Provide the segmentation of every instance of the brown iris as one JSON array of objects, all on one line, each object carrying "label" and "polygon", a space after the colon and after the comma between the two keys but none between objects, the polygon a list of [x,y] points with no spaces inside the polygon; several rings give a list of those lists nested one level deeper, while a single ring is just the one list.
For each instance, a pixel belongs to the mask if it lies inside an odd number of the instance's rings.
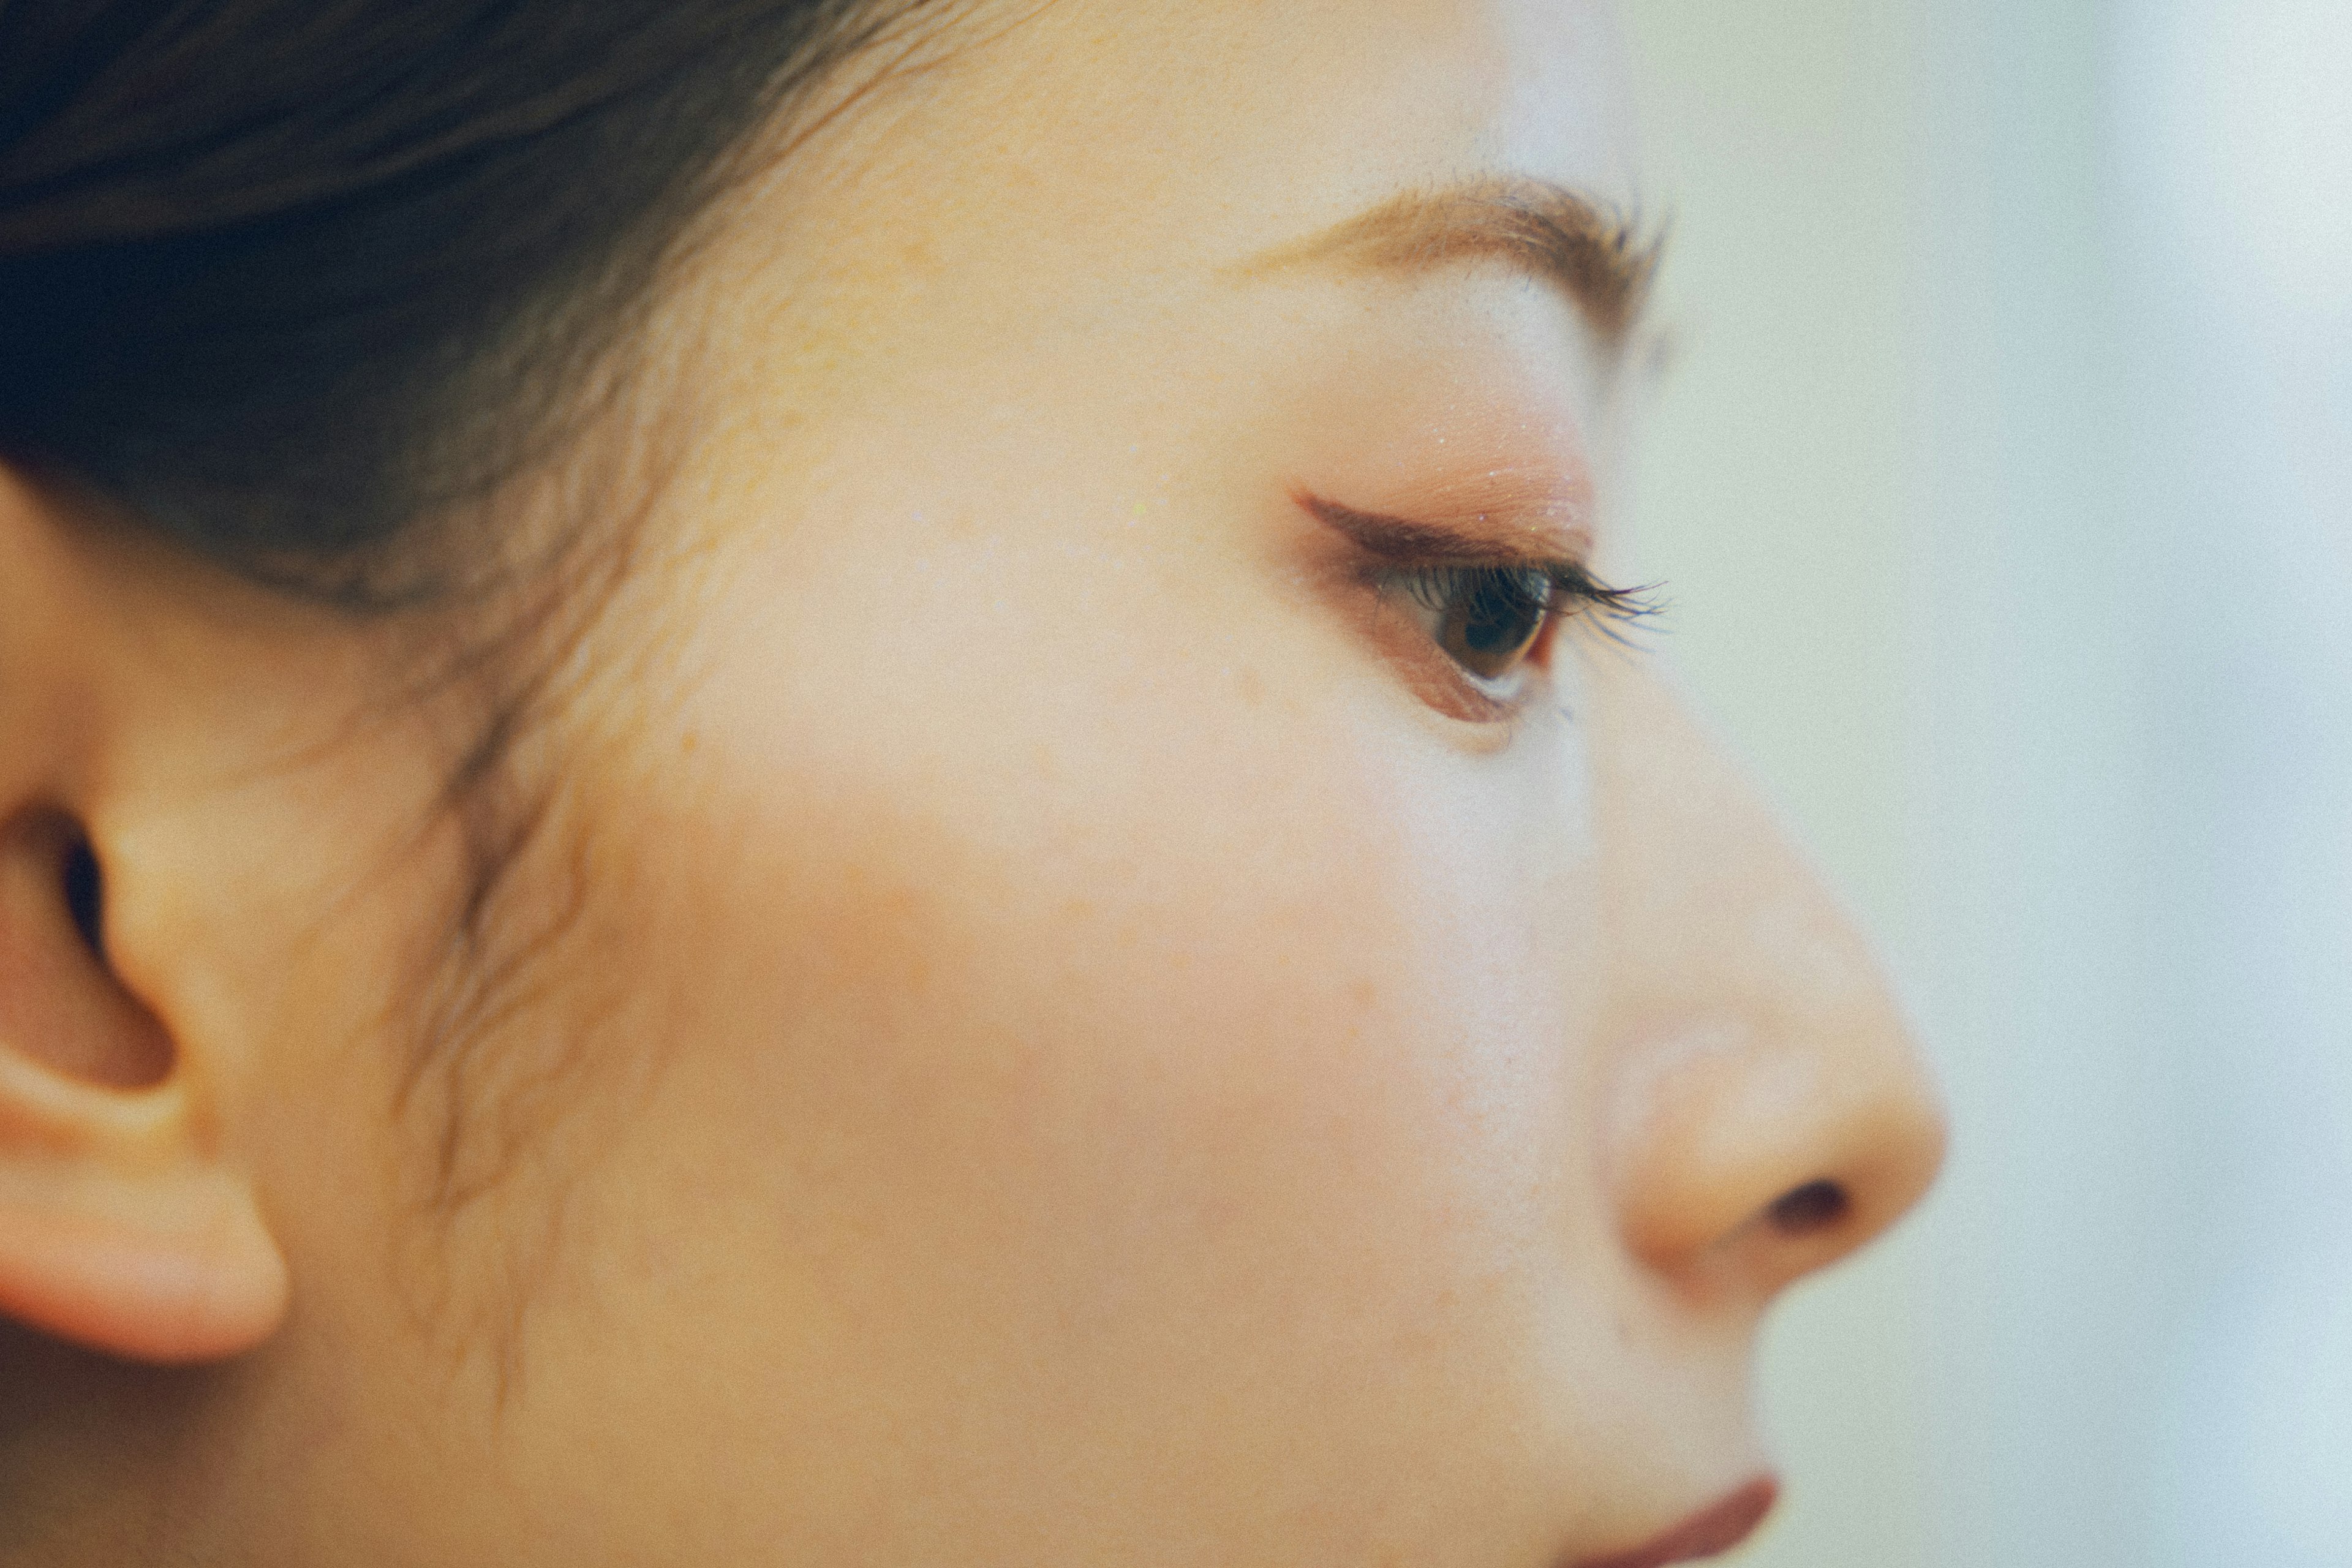
[{"label": "brown iris", "polygon": [[1552,582],[1545,572],[1532,567],[1484,566],[1446,571],[1440,581],[1428,584],[1439,620],[1435,637],[1442,650],[1470,674],[1488,680],[1506,677],[1528,654],[1543,630],[1549,612]]}]

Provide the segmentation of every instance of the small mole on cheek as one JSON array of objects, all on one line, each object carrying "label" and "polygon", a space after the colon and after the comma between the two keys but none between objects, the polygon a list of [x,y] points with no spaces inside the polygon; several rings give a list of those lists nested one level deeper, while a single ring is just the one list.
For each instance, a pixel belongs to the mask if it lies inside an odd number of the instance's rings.
[{"label": "small mole on cheek", "polygon": [[698,732],[689,731],[681,737],[680,748],[681,753],[691,754],[698,749],[699,742]]},{"label": "small mole on cheek", "polygon": [[1349,989],[1350,999],[1360,1010],[1370,1011],[1376,1004],[1378,993],[1375,984],[1368,978],[1355,981]]}]

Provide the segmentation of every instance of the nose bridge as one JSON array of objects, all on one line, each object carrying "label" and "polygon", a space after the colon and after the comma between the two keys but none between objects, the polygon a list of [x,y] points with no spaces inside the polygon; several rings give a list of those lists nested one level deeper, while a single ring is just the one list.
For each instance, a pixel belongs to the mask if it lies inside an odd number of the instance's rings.
[{"label": "nose bridge", "polygon": [[1627,665],[1612,671],[1595,702],[1595,805],[1610,951],[1604,1144],[1621,1235],[1642,1263],[1694,1288],[1762,1295],[1853,1250],[1893,1223],[1927,1189],[1942,1159],[1945,1133],[1939,1099],[1866,945],[1788,841],[1777,822],[1656,672]]}]

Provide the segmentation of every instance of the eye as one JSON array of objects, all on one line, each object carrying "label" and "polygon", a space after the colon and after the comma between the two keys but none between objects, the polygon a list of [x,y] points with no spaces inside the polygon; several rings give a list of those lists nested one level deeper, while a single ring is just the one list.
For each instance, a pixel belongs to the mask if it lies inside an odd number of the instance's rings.
[{"label": "eye", "polygon": [[1553,616],[1557,588],[1553,574],[1543,567],[1519,563],[1422,567],[1400,573],[1401,585],[1434,645],[1465,674],[1487,684],[1507,680],[1535,651]]},{"label": "eye", "polygon": [[1477,513],[1475,527],[1418,521],[1349,509],[1301,489],[1293,496],[1304,511],[1358,547],[1345,577],[1350,592],[1368,587],[1382,613],[1374,617],[1372,636],[1415,694],[1447,715],[1481,723],[1511,719],[1540,689],[1555,632],[1570,621],[1612,641],[1627,643],[1627,628],[1659,613],[1652,587],[1623,589],[1605,584],[1579,556],[1507,552],[1509,544],[1548,531],[1508,531],[1499,539],[1488,513]]}]

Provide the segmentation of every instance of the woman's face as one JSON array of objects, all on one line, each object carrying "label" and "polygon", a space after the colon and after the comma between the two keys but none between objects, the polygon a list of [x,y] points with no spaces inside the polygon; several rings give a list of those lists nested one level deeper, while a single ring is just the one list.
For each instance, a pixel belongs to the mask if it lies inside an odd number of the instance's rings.
[{"label": "woman's face", "polygon": [[[559,797],[581,899],[447,1084],[472,1110],[429,1217],[349,1173],[403,1074],[356,1072],[331,1024],[387,942],[314,943],[242,1109],[294,1278],[295,1316],[244,1373],[253,1472],[278,1478],[245,1535],[353,1563],[391,1542],[424,1562],[1581,1564],[1631,1550],[1765,1471],[1745,1394],[1758,1315],[1780,1287],[1871,1237],[1921,1193],[1939,1159],[1939,1115],[1865,952],[1644,654],[1614,645],[1537,563],[1622,579],[1608,257],[1549,187],[1603,204],[1629,198],[1622,77],[1604,10],[1572,0],[1062,0],[962,17],[726,205],[653,331],[682,353],[664,394],[689,442],[596,639]],[[406,1170],[438,1159],[439,1123],[409,1107]],[[338,1510],[295,1525],[285,1500],[314,1485]],[[1562,616],[1519,655],[1543,593]]]}]

